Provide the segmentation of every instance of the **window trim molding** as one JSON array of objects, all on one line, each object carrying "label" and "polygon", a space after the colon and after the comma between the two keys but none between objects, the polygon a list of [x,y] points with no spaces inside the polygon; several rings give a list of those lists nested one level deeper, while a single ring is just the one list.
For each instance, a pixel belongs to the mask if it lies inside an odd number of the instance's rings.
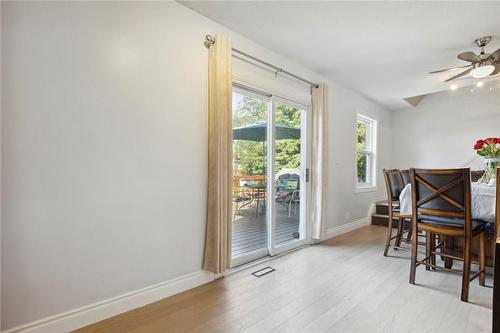
[{"label": "window trim molding", "polygon": [[[354,163],[355,167],[354,180],[355,184],[354,189],[354,193],[360,193],[373,192],[377,191],[377,174],[376,170],[377,164],[377,157],[378,135],[378,119],[374,117],[367,116],[362,112],[356,112],[355,129],[355,134],[357,134],[357,125],[360,120],[371,125],[370,136],[370,145],[369,150],[358,150],[355,142]],[[357,174],[357,159],[358,153],[362,153],[367,154],[370,158],[370,183],[358,183]]]}]

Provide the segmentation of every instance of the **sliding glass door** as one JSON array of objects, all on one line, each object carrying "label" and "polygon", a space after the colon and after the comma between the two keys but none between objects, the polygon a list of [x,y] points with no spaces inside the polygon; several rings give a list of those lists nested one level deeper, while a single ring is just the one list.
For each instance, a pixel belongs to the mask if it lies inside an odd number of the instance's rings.
[{"label": "sliding glass door", "polygon": [[263,93],[236,88],[233,93],[233,216],[232,253],[233,267],[268,255],[273,255],[296,247],[305,243],[307,236],[306,218],[307,214],[307,185],[306,180],[307,166],[307,114],[303,106]]}]

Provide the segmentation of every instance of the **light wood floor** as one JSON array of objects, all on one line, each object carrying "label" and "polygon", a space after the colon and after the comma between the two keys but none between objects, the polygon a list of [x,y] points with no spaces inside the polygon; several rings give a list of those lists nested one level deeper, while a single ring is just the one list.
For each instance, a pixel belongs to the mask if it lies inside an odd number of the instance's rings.
[{"label": "light wood floor", "polygon": [[[417,268],[417,285],[408,284],[409,262],[407,253],[391,251],[392,257],[382,257],[386,228],[376,226],[368,226],[347,234],[272,260],[205,285],[76,331],[80,333],[101,332],[139,333],[176,332],[390,332],[491,332],[491,305],[492,289],[479,286],[476,279],[471,285],[469,303],[460,302],[460,277],[442,272],[427,271],[422,267]],[[260,278],[253,277],[250,273],[268,265],[274,267],[276,271]],[[490,276],[486,284],[492,284]]]}]

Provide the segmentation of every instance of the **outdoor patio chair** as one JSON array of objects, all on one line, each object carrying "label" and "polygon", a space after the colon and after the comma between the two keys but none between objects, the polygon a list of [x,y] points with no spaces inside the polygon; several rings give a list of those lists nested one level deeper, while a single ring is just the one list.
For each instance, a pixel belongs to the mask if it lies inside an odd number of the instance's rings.
[{"label": "outdoor patio chair", "polygon": [[299,200],[299,194],[297,193],[300,189],[300,176],[297,174],[286,173],[279,176],[276,181],[276,187],[277,189],[275,198],[276,202],[280,203],[287,209],[290,217],[291,212],[290,210],[293,204]]},{"label": "outdoor patio chair", "polygon": [[300,204],[300,190],[296,190],[292,192],[290,202],[289,200],[288,213],[289,218],[291,215],[292,206],[294,209],[294,215],[296,215],[297,211],[297,205]]},{"label": "outdoor patio chair", "polygon": [[233,193],[232,200],[234,205],[233,210],[233,222],[234,222],[239,211],[244,207],[248,205],[252,202],[252,198],[250,194],[248,192],[246,187],[245,186],[241,186],[233,181]]}]

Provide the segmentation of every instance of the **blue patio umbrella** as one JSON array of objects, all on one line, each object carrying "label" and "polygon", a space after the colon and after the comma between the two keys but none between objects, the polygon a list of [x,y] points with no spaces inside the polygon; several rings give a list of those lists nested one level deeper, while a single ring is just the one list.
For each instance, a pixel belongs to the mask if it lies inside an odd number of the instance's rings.
[{"label": "blue patio umbrella", "polygon": [[[267,123],[256,123],[249,125],[245,126],[236,128],[233,129],[233,140],[242,140],[259,142],[263,142],[267,140]],[[275,140],[300,139],[300,128],[285,125],[281,124],[275,124]]]}]

